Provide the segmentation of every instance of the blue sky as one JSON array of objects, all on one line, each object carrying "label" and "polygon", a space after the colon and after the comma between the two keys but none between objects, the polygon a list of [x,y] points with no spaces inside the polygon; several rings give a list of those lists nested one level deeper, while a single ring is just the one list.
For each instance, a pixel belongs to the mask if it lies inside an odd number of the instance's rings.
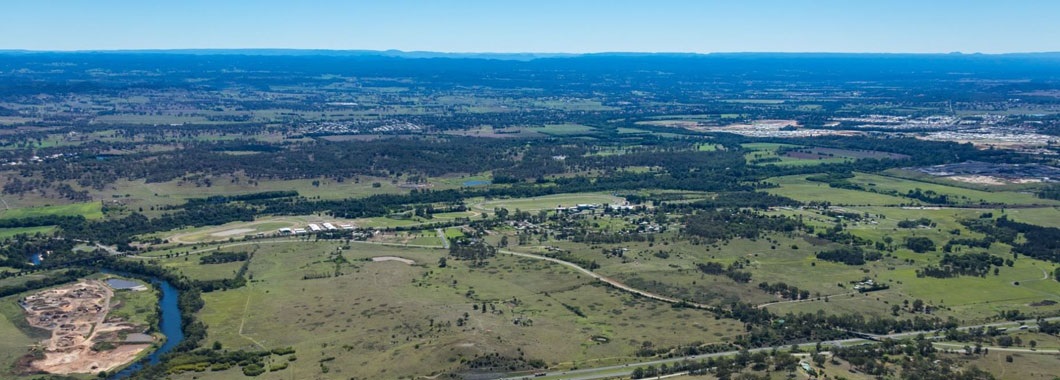
[{"label": "blue sky", "polygon": [[731,52],[754,51],[787,52],[1013,52],[1060,51],[1060,1],[1044,0],[878,0],[683,0],[598,0],[468,1],[386,0],[368,1],[308,0],[4,0],[0,5],[0,49],[65,50],[208,48],[398,49],[455,52],[576,52],[626,51],[649,52]]}]

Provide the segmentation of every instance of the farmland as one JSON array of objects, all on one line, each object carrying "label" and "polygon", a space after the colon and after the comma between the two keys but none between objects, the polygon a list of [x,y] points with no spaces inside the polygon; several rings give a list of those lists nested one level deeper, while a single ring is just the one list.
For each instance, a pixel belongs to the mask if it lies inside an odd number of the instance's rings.
[{"label": "farmland", "polygon": [[[1060,207],[1055,138],[1057,101],[1021,91],[1056,85],[1051,71],[1011,73],[971,61],[952,66],[929,59],[915,81],[887,70],[865,72],[838,57],[745,59],[601,55],[607,70],[588,70],[579,57],[517,60],[327,56],[188,55],[104,56],[61,53],[62,65],[47,56],[0,54],[0,123],[0,270],[0,364],[0,378],[33,379],[26,367],[45,354],[47,334],[31,329],[19,301],[118,273],[159,292],[114,291],[109,316],[140,327],[156,340],[133,356],[158,358],[157,363],[130,367],[130,379],[421,379],[569,378],[568,370],[592,378],[704,373],[711,376],[801,377],[817,370],[836,378],[948,378],[983,367],[997,378],[1040,378],[1059,369],[1056,318],[1060,317]],[[180,335],[163,328],[165,311],[171,314]],[[85,355],[106,357],[110,347],[101,343]],[[105,378],[124,367],[125,359],[107,364]],[[164,334],[172,345],[151,356]],[[71,371],[53,366],[37,368],[57,375]],[[90,366],[78,378],[102,376]]]},{"label": "farmland", "polygon": [[[319,243],[307,247],[303,244],[261,246],[248,270],[256,279],[249,287],[206,295],[202,319],[214,328],[209,339],[232,349],[291,345],[304,354],[288,369],[296,376],[316,376],[322,363],[336,373],[368,373],[398,377],[416,373],[429,373],[452,362],[489,353],[539,358],[554,366],[568,366],[604,358],[628,356],[646,340],[661,345],[689,344],[692,340],[722,341],[739,331],[731,320],[693,322],[696,312],[676,310],[598,286],[584,277],[558,266],[524,259],[499,257],[488,266],[473,268],[457,263],[439,269],[436,264],[442,252],[359,244],[344,248],[335,244]],[[304,280],[305,273],[327,270],[341,272],[332,279]],[[365,259],[391,255],[414,260],[413,266],[395,261],[372,262]],[[572,314],[563,304],[583,310],[587,317]],[[700,333],[693,337],[677,333],[691,328]],[[338,254],[348,264],[330,265]],[[411,357],[416,364],[396,364]],[[477,305],[488,305],[490,312],[483,312]],[[607,338],[607,342],[594,342],[593,337]],[[580,339],[570,339],[569,332],[576,332]],[[366,343],[349,345],[355,339]],[[280,372],[281,379],[292,375]]]}]

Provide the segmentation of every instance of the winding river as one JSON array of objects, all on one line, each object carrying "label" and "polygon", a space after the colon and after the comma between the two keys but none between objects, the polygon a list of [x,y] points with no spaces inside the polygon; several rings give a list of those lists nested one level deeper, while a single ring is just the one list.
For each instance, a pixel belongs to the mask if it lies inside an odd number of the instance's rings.
[{"label": "winding river", "polygon": [[[161,295],[158,306],[161,313],[159,324],[159,330],[165,335],[166,340],[160,347],[143,359],[112,375],[109,379],[125,379],[143,368],[145,364],[159,364],[163,355],[171,351],[185,339],[181,324],[181,317],[178,302],[179,291],[168,282],[151,276],[150,282],[161,290]],[[108,271],[103,272],[118,275],[126,274]]]}]

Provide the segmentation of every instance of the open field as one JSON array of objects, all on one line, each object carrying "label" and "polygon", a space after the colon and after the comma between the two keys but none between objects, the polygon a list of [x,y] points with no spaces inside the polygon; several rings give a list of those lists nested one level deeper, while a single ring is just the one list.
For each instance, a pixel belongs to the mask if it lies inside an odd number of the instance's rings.
[{"label": "open field", "polygon": [[[91,191],[93,198],[114,201],[131,209],[143,208],[145,215],[158,215],[162,212],[152,210],[152,206],[169,205],[179,205],[191,198],[201,198],[213,196],[223,196],[272,191],[297,191],[301,197],[319,197],[323,199],[339,199],[384,194],[407,193],[409,189],[402,189],[387,179],[372,177],[363,177],[356,181],[351,180],[342,182],[324,179],[284,180],[260,180],[254,181],[239,176],[213,177],[210,186],[206,186],[192,182],[178,180],[158,183],[147,183],[143,181],[119,181],[101,191]],[[380,187],[374,187],[373,183],[379,183]]]},{"label": "open field", "polygon": [[827,201],[837,205],[898,205],[913,202],[906,198],[854,190],[831,188],[828,184],[808,181],[804,175],[777,177],[766,180],[781,186],[765,190],[770,193],[787,197],[804,202],[819,201]]},{"label": "open field", "polygon": [[472,208],[483,211],[491,211],[495,208],[506,208],[513,212],[517,209],[525,211],[554,210],[557,206],[570,207],[580,204],[622,204],[624,200],[618,197],[602,193],[576,193],[572,194],[559,194],[528,198],[508,199],[500,199],[477,201],[472,202]]},{"label": "open field", "polygon": [[1043,207],[1039,208],[1030,208],[1010,209],[1006,210],[1006,214],[1012,219],[1021,222],[1035,224],[1043,226],[1060,228],[1060,208],[1054,207]]},{"label": "open field", "polygon": [[1038,205],[1060,205],[1060,201],[1039,198],[1033,194],[1011,191],[985,191],[898,178],[871,174],[857,173],[855,177],[849,180],[866,188],[884,192],[896,192],[900,194],[904,194],[917,189],[924,191],[932,191],[938,194],[947,196],[958,204],[978,204],[983,203],[1021,205],[1027,204]]},{"label": "open field", "polygon": [[[391,377],[434,374],[443,369],[451,369],[460,359],[490,353],[544,360],[548,365],[565,366],[615,362],[618,358],[628,357],[647,340],[660,347],[696,341],[722,341],[742,330],[732,321],[714,319],[694,310],[673,310],[666,304],[640,300],[625,293],[592,284],[588,278],[559,265],[507,256],[494,257],[486,267],[471,268],[452,258],[445,269],[435,265],[442,252],[361,244],[345,249],[334,243],[305,243],[262,246],[249,268],[255,279],[247,288],[203,294],[207,304],[200,314],[210,327],[210,341],[217,340],[228,348],[249,348],[295,346],[299,359],[286,370],[263,378],[318,377],[323,364],[332,374]],[[201,378],[239,378],[242,373],[228,372],[195,374]],[[342,274],[330,278],[303,280],[304,274],[337,271]],[[376,257],[393,257],[414,260],[414,265],[397,261],[364,261]],[[569,307],[577,308],[585,317],[576,316]],[[335,258],[341,256],[347,264],[336,264]],[[477,306],[487,304],[488,312]]]},{"label": "open field", "polygon": [[0,239],[6,238],[21,234],[33,235],[39,233],[43,234],[47,234],[55,231],[57,227],[53,226],[43,226],[39,227],[32,227],[10,228],[0,228]]},{"label": "open field", "polygon": [[7,210],[0,209],[0,219],[17,218],[23,218],[39,216],[57,215],[62,216],[73,216],[80,215],[90,219],[98,219],[103,216],[100,202],[86,202],[61,205],[37,207],[7,209]]},{"label": "open field", "polygon": [[548,135],[557,135],[580,134],[594,131],[593,127],[577,124],[566,123],[564,124],[551,124],[540,127],[531,128],[528,130]]},{"label": "open field", "polygon": [[4,337],[0,341],[0,363],[3,367],[0,371],[0,377],[5,377],[13,376],[12,371],[15,363],[28,352],[30,347],[45,339],[50,338],[50,332],[30,326],[26,321],[25,313],[18,303],[19,298],[25,295],[16,295],[0,298],[0,336]]},{"label": "open field", "polygon": [[278,233],[279,228],[306,228],[311,223],[319,224],[329,222],[335,225],[354,223],[352,220],[340,219],[323,216],[284,216],[280,217],[264,217],[251,222],[234,222],[216,226],[201,227],[162,232],[150,235],[147,237],[157,237],[167,240],[171,243],[193,244],[197,243],[223,241],[234,239],[241,239],[245,236],[254,236],[258,234],[272,235]]},{"label": "open field", "polygon": [[[1013,352],[1005,352],[991,349],[989,353],[980,358],[971,359],[957,354],[951,356],[962,360],[967,367],[974,366],[991,373],[1001,380],[1050,380],[1055,379],[1056,374],[1060,372],[1060,355]],[[1012,355],[1013,360],[1010,364],[1005,358]]]}]

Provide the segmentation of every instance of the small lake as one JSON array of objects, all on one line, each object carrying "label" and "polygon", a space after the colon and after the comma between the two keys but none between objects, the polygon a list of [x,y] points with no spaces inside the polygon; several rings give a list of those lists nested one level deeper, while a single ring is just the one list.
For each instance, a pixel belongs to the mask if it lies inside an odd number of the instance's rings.
[{"label": "small lake", "polygon": [[123,279],[112,278],[105,281],[111,287],[118,290],[130,289],[141,286],[141,284],[137,282]]},{"label": "small lake", "polygon": [[483,186],[491,184],[492,182],[488,180],[468,180],[470,181],[465,181],[463,182],[463,186],[468,187],[479,186]]},{"label": "small lake", "polygon": [[33,254],[29,256],[29,260],[33,265],[37,266],[41,265],[42,259],[43,259],[43,255],[39,253],[35,254]]}]

